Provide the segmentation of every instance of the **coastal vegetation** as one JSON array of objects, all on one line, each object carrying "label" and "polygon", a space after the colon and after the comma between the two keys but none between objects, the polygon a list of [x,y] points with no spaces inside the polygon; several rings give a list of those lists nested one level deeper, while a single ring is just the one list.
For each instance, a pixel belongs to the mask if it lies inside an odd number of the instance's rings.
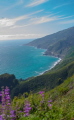
[{"label": "coastal vegetation", "polygon": [[4,86],[4,87],[8,86],[10,89],[11,90],[16,86],[20,83],[19,82],[15,77],[15,75],[11,74],[13,75],[9,74],[5,73],[5,74],[0,75],[0,89],[1,91],[1,87]]},{"label": "coastal vegetation", "polygon": [[[16,79],[15,75],[11,75],[6,73],[2,75],[0,75],[0,98],[1,102],[0,107],[0,119],[3,120],[50,120],[74,120],[74,34],[74,27],[67,29],[51,35],[45,37],[34,41],[26,45],[28,45],[35,46],[39,48],[47,48],[46,55],[54,55],[61,58],[62,59],[55,67],[50,70],[39,76],[34,77],[26,79],[26,80],[21,79],[19,80]],[[9,95],[9,91],[10,89],[10,93]],[[11,100],[10,98],[11,95]],[[1,89],[2,87],[2,91]]]},{"label": "coastal vegetation", "polygon": [[9,93],[9,88],[7,87],[2,89],[2,92],[0,92],[1,103],[0,106],[0,119],[3,120],[50,120],[73,120],[74,118],[74,74],[73,76],[64,81],[62,84],[50,91],[44,92],[46,91],[41,91],[34,94],[31,91],[28,95],[28,93],[25,93],[17,97],[13,97],[15,98],[11,101]]}]

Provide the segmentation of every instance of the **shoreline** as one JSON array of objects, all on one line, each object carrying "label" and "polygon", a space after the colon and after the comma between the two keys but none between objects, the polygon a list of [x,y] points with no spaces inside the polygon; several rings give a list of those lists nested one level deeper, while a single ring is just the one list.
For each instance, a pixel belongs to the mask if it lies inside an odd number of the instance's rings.
[{"label": "shoreline", "polygon": [[[62,59],[60,57],[59,60],[56,61],[53,65],[54,66],[52,66],[48,69],[38,75],[37,76],[43,75],[44,74],[53,69],[56,65],[60,63]],[[53,57],[54,57],[54,56],[53,55]],[[35,77],[36,77],[36,76],[35,76]]]},{"label": "shoreline", "polygon": [[[42,54],[43,56],[48,56],[57,58],[59,59],[55,62],[54,63],[51,67],[43,72],[39,73],[39,75],[36,75],[38,76],[42,75],[54,68],[54,67],[62,61],[62,59],[58,57],[54,56],[48,54],[48,55],[45,54],[46,51],[48,49],[39,48],[35,46],[31,46],[29,47],[34,47],[36,49],[41,49],[45,50],[43,53],[42,51]],[[35,77],[36,77],[36,76],[35,76]]]},{"label": "shoreline", "polygon": [[[49,69],[42,71],[44,72],[39,72],[39,74],[31,77],[36,77],[42,75],[46,73],[52,69],[58,64],[62,61],[62,58],[59,58],[59,57],[47,54],[46,56],[45,51],[46,53],[47,49],[39,48],[35,46],[28,46],[30,47],[34,47],[36,49],[41,49],[46,50],[40,54],[42,54],[42,56],[45,56],[57,58],[59,59],[55,62],[54,63],[51,67],[49,66],[51,68],[47,68]],[[32,78],[30,77],[24,80],[29,80],[27,79]]]},{"label": "shoreline", "polygon": [[54,64],[50,69],[50,70],[55,67],[58,63],[60,63],[62,59],[60,57],[59,60],[54,63]]}]

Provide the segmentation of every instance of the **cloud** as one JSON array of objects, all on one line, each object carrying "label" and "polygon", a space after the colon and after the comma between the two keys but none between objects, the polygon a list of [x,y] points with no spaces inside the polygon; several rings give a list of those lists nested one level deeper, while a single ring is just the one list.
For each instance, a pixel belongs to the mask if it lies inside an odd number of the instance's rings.
[{"label": "cloud", "polygon": [[52,17],[45,16],[41,17],[37,18],[39,17],[35,18],[32,18],[32,20],[31,18],[32,24],[40,24],[52,21],[57,20],[57,17]]},{"label": "cloud", "polygon": [[42,24],[45,23],[58,20],[63,18],[60,18],[63,16],[54,16],[54,14],[51,14],[47,16],[37,17],[33,18],[35,17],[29,19],[28,24],[22,25],[18,26],[20,25],[13,26],[12,28],[23,27],[29,26],[32,25]]},{"label": "cloud", "polygon": [[59,24],[73,24],[74,23],[74,19],[73,19],[71,20],[70,20],[59,22]]},{"label": "cloud", "polygon": [[15,25],[10,28],[11,29],[19,28],[26,27],[31,25],[33,24],[27,24],[23,25]]},{"label": "cloud", "polygon": [[28,7],[32,7],[37,6],[44,3],[48,1],[49,0],[31,0],[34,1],[25,6]]},{"label": "cloud", "polygon": [[37,17],[33,18],[35,17],[30,18],[32,17],[29,17],[29,21],[28,19],[27,24],[19,25],[15,25],[11,27],[11,29],[18,28],[27,27],[28,26],[41,24],[49,22],[61,20],[70,18],[74,16],[74,15],[65,17],[64,15],[59,16],[55,14],[58,14],[56,13],[52,14],[51,14],[47,16]]},{"label": "cloud", "polygon": [[0,27],[8,27],[13,26],[17,23],[16,22],[21,20],[26,19],[29,17],[27,16],[22,16],[12,19],[4,18],[0,19]]},{"label": "cloud", "polygon": [[45,23],[58,20],[62,18],[59,18],[63,16],[54,16],[54,14],[51,14],[47,16],[37,17],[33,18],[35,17],[29,19],[28,24],[23,25],[25,24],[21,25],[16,25],[10,28],[13,29],[13,28],[26,27],[32,25],[42,24]]},{"label": "cloud", "polygon": [[66,4],[59,5],[53,8],[54,9],[56,9],[69,4],[71,3],[64,3]]},{"label": "cloud", "polygon": [[25,15],[14,18],[13,19],[5,18],[0,19],[0,27],[7,27],[14,26],[15,25],[16,27],[16,22],[30,18],[32,14],[33,15],[36,14],[43,11],[44,10],[40,10],[26,15]]},{"label": "cloud", "polygon": [[15,21],[11,19],[3,18],[4,19],[0,19],[0,27],[2,27],[13,26],[15,23]]},{"label": "cloud", "polygon": [[39,34],[17,34],[13,35],[0,35],[0,40],[4,40],[17,39],[29,39],[38,38],[43,36],[45,35]]},{"label": "cloud", "polygon": [[42,16],[44,17],[40,17],[32,18],[30,19],[28,24],[22,25],[16,25],[12,27],[11,28],[11,29],[15,28],[26,27],[31,25],[35,25],[44,23],[54,21],[58,19],[56,16],[54,17]]}]

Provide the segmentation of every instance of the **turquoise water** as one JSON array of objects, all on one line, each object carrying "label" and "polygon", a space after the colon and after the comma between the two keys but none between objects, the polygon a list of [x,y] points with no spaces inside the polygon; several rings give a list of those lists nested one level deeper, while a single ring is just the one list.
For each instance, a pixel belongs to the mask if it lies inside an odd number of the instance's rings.
[{"label": "turquoise water", "polygon": [[32,40],[9,40],[11,41],[7,40],[9,41],[5,40],[7,41],[0,41],[0,74],[7,73],[13,74],[17,77],[15,78],[21,79],[19,78],[25,79],[29,77],[36,76],[41,74],[45,71],[49,69],[54,65],[57,60],[58,62],[58,58],[53,57],[49,56],[45,56],[42,54],[46,51],[43,49],[38,49],[34,47],[27,46],[23,46],[23,44],[25,44],[29,42],[30,41]]}]

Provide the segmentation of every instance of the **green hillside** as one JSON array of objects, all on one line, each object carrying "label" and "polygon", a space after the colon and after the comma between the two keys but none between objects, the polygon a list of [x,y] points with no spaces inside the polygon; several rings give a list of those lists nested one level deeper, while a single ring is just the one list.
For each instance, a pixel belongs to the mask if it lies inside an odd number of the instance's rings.
[{"label": "green hillside", "polygon": [[9,93],[9,90],[6,86],[6,88],[2,90],[2,94],[1,96],[1,91],[0,94],[0,99],[1,97],[2,96],[2,100],[0,103],[0,119],[3,120],[3,119],[8,120],[39,120],[74,120],[74,75],[70,77],[69,77],[60,85],[49,91],[45,92],[45,89],[44,91],[40,91],[36,93],[35,94],[31,92],[28,94],[27,92],[17,97],[13,97],[15,98],[11,101]]},{"label": "green hillside", "polygon": [[44,53],[47,55],[54,55],[54,56],[63,58],[71,48],[72,47],[74,46],[74,27],[70,28],[69,28],[65,30],[63,30],[59,32],[49,35],[39,39],[33,41],[27,44],[27,45],[34,46],[38,48],[43,48],[48,50]]},{"label": "green hillside", "polygon": [[74,45],[74,36],[69,36],[71,37],[68,37],[63,40],[57,42],[53,45],[49,47],[45,53],[47,55],[55,55],[53,56],[64,58],[64,57]]},{"label": "green hillside", "polygon": [[[38,93],[34,94],[30,93],[29,95],[26,93],[22,94],[24,95],[16,98],[16,96],[13,101],[13,106],[15,103],[15,107],[18,102],[19,106],[19,109],[23,110],[22,109],[25,100],[29,101],[32,108],[30,112],[30,115],[27,117],[22,117],[18,119],[21,120],[74,120],[74,76],[71,77],[64,81],[64,83],[63,83],[57,87],[53,89],[52,90],[41,94],[41,95]],[[44,93],[44,97],[43,95]],[[27,94],[27,98],[26,96]]]},{"label": "green hillside", "polygon": [[53,34],[49,35],[46,36],[35,40],[29,43],[28,44],[28,45],[35,46],[39,48],[46,48],[46,49],[50,46],[57,42],[65,39],[71,36],[74,36],[74,27],[72,27],[67,29],[66,29]]},{"label": "green hillside", "polygon": [[59,64],[58,64],[51,70],[50,71],[54,70],[54,71],[66,66],[67,65],[72,62],[74,61],[74,47],[71,47],[71,48],[67,53],[66,55]]}]

